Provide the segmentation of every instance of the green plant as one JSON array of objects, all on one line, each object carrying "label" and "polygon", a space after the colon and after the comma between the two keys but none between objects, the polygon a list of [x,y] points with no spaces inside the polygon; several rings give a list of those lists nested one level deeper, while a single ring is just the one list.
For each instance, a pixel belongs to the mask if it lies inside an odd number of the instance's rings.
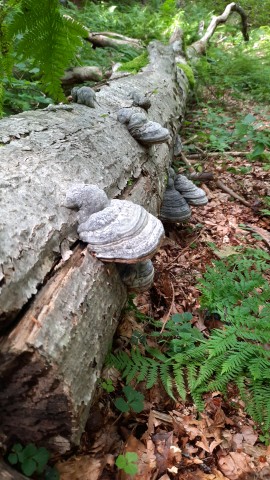
[{"label": "green plant", "polygon": [[0,79],[1,91],[5,91],[3,82],[11,77],[12,69],[15,63],[26,61],[30,58],[34,63],[43,88],[54,100],[59,101],[65,100],[61,85],[61,79],[65,70],[69,65],[79,47],[82,45],[82,38],[87,34],[87,30],[79,23],[70,17],[62,14],[59,0],[45,0],[38,3],[34,0],[7,0],[2,8],[0,18]]},{"label": "green plant", "polygon": [[270,148],[270,135],[269,131],[265,130],[261,130],[261,124],[257,122],[256,118],[253,115],[249,114],[242,119],[236,123],[235,128],[231,137],[236,140],[238,144],[246,146],[248,142],[251,142],[253,146],[253,151],[247,156],[252,160],[262,156],[266,148]]},{"label": "green plant", "polygon": [[124,470],[125,473],[129,475],[134,475],[138,472],[138,468],[137,464],[138,460],[138,456],[137,453],[133,452],[128,452],[124,455],[119,455],[116,460],[115,464],[120,470]]},{"label": "green plant", "polygon": [[111,379],[101,379],[100,382],[101,387],[108,393],[110,393],[114,392],[115,388]]},{"label": "green plant", "polygon": [[115,356],[111,355],[111,361],[129,384],[135,378],[137,382],[146,380],[146,388],[151,388],[159,377],[167,393],[174,399],[175,389],[184,401],[188,390],[199,409],[203,409],[203,393],[219,390],[226,396],[228,383],[232,382],[238,387],[240,396],[245,403],[247,411],[259,425],[265,436],[270,429],[270,353],[266,346],[270,343],[270,327],[269,323],[270,309],[270,287],[264,275],[270,264],[270,256],[267,252],[257,249],[236,250],[236,255],[214,262],[212,266],[208,267],[204,276],[200,281],[199,288],[202,294],[200,304],[210,312],[218,313],[224,324],[224,329],[213,329],[208,340],[190,322],[191,314],[176,314],[167,322],[163,332],[153,332],[161,348],[155,349],[145,346],[146,354],[142,354],[139,348],[133,347],[130,353],[120,352]]},{"label": "green plant", "polygon": [[193,71],[189,64],[177,63],[177,67],[181,69],[185,74],[189,82],[190,87],[192,90],[195,86],[195,79]]},{"label": "green plant", "polygon": [[218,98],[222,97],[228,89],[238,97],[245,98],[248,96],[253,98],[260,102],[268,102],[270,98],[268,78],[270,74],[269,48],[270,28],[267,26],[250,32],[250,41],[247,43],[242,40],[240,32],[235,35],[231,34],[227,26],[223,26],[221,31],[224,35],[225,39],[217,49],[213,42],[207,51],[206,56],[202,57],[196,65],[197,76],[200,80],[197,93],[200,97],[200,89],[203,84],[213,92],[213,86],[215,94]]},{"label": "green plant", "polygon": [[119,71],[123,71],[128,72],[135,74],[149,63],[149,58],[147,50],[140,55],[136,57],[132,60],[123,64],[119,67]]},{"label": "green plant", "polygon": [[144,399],[144,396],[139,392],[138,392],[128,385],[126,385],[123,389],[124,394],[126,398],[126,400],[122,397],[120,397],[116,398],[115,403],[116,408],[117,408],[123,413],[125,413],[129,411],[129,410],[133,410],[134,412],[138,413],[142,411],[144,407],[143,403]]},{"label": "green plant", "polygon": [[46,448],[42,447],[38,448],[32,442],[24,447],[19,443],[13,445],[11,452],[8,456],[8,460],[11,465],[19,465],[20,468],[23,474],[30,477],[35,473],[39,475],[45,472],[45,476],[46,480],[59,480],[59,475],[56,469],[47,466],[50,456],[50,454]]}]

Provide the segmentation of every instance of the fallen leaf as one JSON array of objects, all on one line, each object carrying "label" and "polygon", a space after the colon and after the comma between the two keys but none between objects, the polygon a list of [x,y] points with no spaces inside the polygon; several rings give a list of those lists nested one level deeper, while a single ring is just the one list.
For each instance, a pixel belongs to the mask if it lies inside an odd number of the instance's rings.
[{"label": "fallen leaf", "polygon": [[60,475],[61,480],[97,480],[100,476],[105,465],[105,458],[99,459],[94,458],[88,455],[84,456],[72,457],[65,462],[60,462],[55,465]]},{"label": "fallen leaf", "polygon": [[220,468],[222,472],[226,476],[231,480],[238,480],[239,476],[251,472],[250,463],[250,457],[241,451],[241,453],[235,452],[230,452],[229,454],[220,458],[218,462]]},{"label": "fallen leaf", "polygon": [[246,443],[252,446],[255,444],[258,438],[258,436],[254,431],[252,427],[247,426],[243,426],[241,430],[241,432],[243,436]]}]

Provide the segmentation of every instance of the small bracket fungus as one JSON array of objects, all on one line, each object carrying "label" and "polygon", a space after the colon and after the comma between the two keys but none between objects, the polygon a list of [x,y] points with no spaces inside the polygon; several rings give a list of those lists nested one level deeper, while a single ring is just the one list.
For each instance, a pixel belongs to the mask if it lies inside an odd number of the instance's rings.
[{"label": "small bracket fungus", "polygon": [[[122,269],[125,273],[125,278],[129,278],[127,285],[131,282],[132,277],[138,288],[138,283],[149,285],[151,275],[149,263],[141,266],[135,265],[151,258],[159,247],[164,237],[164,231],[162,223],[155,217],[149,213],[141,206],[125,200],[109,200],[105,192],[95,185],[87,185],[79,184],[71,187],[66,196],[66,207],[79,209],[78,218],[78,232],[80,240],[88,243],[88,248],[94,253],[96,257],[105,262],[114,262],[126,264],[134,264],[133,274],[131,265],[128,270]],[[146,278],[142,279],[145,273]]]},{"label": "small bracket fungus", "polygon": [[170,133],[168,129],[162,127],[159,123],[155,122],[149,121],[145,113],[137,111],[131,108],[123,108],[118,111],[118,121],[123,124],[126,124],[129,131],[132,136],[140,143],[146,146],[149,146],[156,143],[163,143],[167,141],[171,138]]},{"label": "small bracket fungus", "polygon": [[149,98],[145,95],[136,90],[135,90],[131,92],[130,97],[131,97],[133,101],[133,105],[136,106],[140,107],[147,111],[151,106],[151,102]]},{"label": "small bracket fungus", "polygon": [[153,282],[154,276],[154,268],[151,260],[148,259],[143,261],[136,264],[118,264],[117,266],[122,280],[124,284],[128,287],[129,291],[137,293],[144,291],[150,288]]},{"label": "small bracket fungus", "polygon": [[[174,186],[174,182],[173,178],[169,177],[167,187],[164,194],[163,201],[160,213],[160,218],[162,221],[175,223],[182,222],[188,219],[191,215],[191,211],[188,204],[182,195],[176,190]],[[171,173],[169,170],[169,176]]]},{"label": "small bracket fungus", "polygon": [[81,87],[74,87],[71,91],[71,95],[74,102],[85,105],[92,108],[95,108],[95,103],[97,103],[96,98],[96,94],[95,92],[92,88],[85,86]]},{"label": "small bracket fungus", "polygon": [[188,179],[183,175],[179,174],[175,176],[174,185],[177,191],[181,193],[181,194],[190,205],[197,206],[202,206],[208,204],[208,199],[203,189],[197,187],[192,181]]}]

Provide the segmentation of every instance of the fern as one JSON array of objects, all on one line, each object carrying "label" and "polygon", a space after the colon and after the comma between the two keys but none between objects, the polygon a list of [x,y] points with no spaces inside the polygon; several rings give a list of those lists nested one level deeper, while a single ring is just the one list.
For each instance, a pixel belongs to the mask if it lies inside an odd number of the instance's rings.
[{"label": "fern", "polygon": [[[3,68],[2,78],[0,77],[1,84],[3,85],[4,76],[10,74],[12,67],[18,60],[23,61],[32,58],[35,64],[39,69],[40,80],[45,91],[56,101],[64,101],[65,97],[61,85],[61,79],[65,70],[73,59],[77,50],[82,44],[82,39],[86,34],[86,30],[81,24],[69,17],[61,14],[60,4],[58,0],[44,0],[38,3],[34,0],[7,0],[5,8],[0,17],[0,53],[1,51],[0,63]],[[11,44],[14,44],[14,52],[11,51]]]},{"label": "fern", "polygon": [[[270,288],[262,273],[269,268],[270,256],[264,251],[249,249],[242,257],[215,262],[213,266],[208,268],[204,278],[200,281],[201,299],[204,306],[213,311],[217,311],[217,306],[226,321],[225,329],[214,329],[207,341],[202,333],[190,324],[191,314],[173,315],[162,333],[154,332],[153,336],[162,344],[162,350],[145,346],[146,355],[142,355],[138,347],[132,350],[129,356],[120,352],[117,356],[111,356],[113,363],[128,380],[146,381],[146,388],[151,388],[159,377],[166,391],[171,398],[175,398],[175,391],[185,402],[188,390],[199,410],[204,408],[203,395],[208,392],[218,390],[226,396],[228,384],[232,382],[238,387],[240,396],[245,403],[247,412],[260,426],[264,434],[268,432],[270,425],[270,351],[264,346],[270,343],[270,327],[269,322],[270,304]],[[160,327],[162,323],[158,322],[156,326]]]}]

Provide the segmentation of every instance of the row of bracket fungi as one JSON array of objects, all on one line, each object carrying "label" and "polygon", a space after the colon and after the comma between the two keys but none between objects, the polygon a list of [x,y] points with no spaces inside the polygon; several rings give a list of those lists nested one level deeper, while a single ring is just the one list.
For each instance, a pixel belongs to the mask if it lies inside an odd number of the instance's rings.
[{"label": "row of bracket fungi", "polygon": [[[97,258],[104,262],[115,262],[123,282],[131,291],[139,292],[147,289],[151,286],[154,276],[154,270],[151,259],[160,246],[165,235],[164,228],[160,220],[148,212],[141,206],[126,200],[109,199],[104,191],[95,185],[75,184],[68,191],[66,197],[66,207],[78,210],[78,233],[80,240],[88,244],[89,250],[94,253]],[[182,222],[191,217],[191,211],[189,205],[200,206],[205,205],[208,200],[204,191],[183,175],[176,175],[173,169],[169,167],[168,178],[168,183],[164,196],[159,218],[164,222]],[[136,91],[130,94],[134,104],[130,107],[121,108],[118,112],[117,118],[119,122],[126,125],[130,134],[140,143],[147,146],[168,141],[170,137],[170,131],[159,124],[148,120],[146,115],[142,110],[138,111],[133,107],[138,107],[147,111],[151,104],[149,98]],[[96,102],[95,92],[89,87],[74,88],[71,93],[73,100],[93,108]]]}]

